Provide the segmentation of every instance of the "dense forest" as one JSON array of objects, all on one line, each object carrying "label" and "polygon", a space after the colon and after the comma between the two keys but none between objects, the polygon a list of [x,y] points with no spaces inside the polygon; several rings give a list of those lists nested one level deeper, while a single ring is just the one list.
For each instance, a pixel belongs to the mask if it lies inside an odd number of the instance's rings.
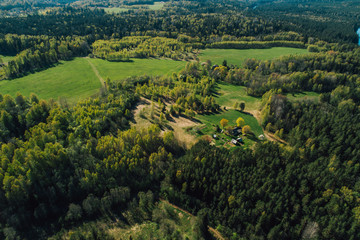
[{"label": "dense forest", "polygon": [[[13,56],[5,63],[0,57],[0,81],[16,81],[20,77],[54,67],[62,61],[69,61],[76,57],[101,59],[105,62],[130,62],[137,58],[171,59],[175,61],[188,61],[182,70],[162,76],[129,77],[120,81],[107,78],[96,95],[73,104],[52,99],[42,100],[35,94],[23,96],[20,89],[16,96],[0,93],[0,239],[117,239],[108,230],[115,222],[125,228],[136,229],[150,222],[158,235],[152,239],[216,239],[218,234],[227,239],[360,239],[360,49],[356,32],[360,24],[360,11],[355,1],[221,1],[167,1],[162,9],[152,10],[147,8],[129,9],[120,13],[107,13],[106,8],[154,4],[153,0],[29,1],[5,0],[0,5],[0,55]],[[181,138],[177,138],[169,122],[181,118],[196,122],[196,116],[211,116],[228,111],[219,102],[219,86],[224,83],[244,88],[246,96],[259,100],[259,123],[266,134],[271,134],[275,140],[256,140],[251,146],[221,147],[212,145],[210,136],[201,138],[188,149]],[[284,56],[268,60],[248,59],[241,65],[227,64],[226,58],[220,65],[207,60],[201,63],[199,52],[204,49],[267,49],[274,47],[307,48],[308,54]],[[134,124],[135,111],[142,100],[150,103],[150,123],[143,129]],[[180,231],[176,228],[186,211],[193,218],[190,229]],[[308,99],[292,100],[291,95],[310,91],[319,95],[318,100]],[[147,239],[149,235],[138,235],[134,232],[120,239]],[[250,130],[243,133],[254,139],[258,138]],[[240,112],[250,115],[243,102]],[[214,123],[213,128],[220,133],[221,128]],[[176,205],[175,210],[171,208],[168,202]]]}]

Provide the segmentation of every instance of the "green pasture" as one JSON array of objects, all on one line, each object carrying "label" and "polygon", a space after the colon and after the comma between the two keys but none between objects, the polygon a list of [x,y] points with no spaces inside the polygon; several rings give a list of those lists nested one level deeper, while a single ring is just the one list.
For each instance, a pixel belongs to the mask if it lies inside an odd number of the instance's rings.
[{"label": "green pasture", "polygon": [[109,76],[111,80],[120,80],[131,76],[148,75],[162,75],[177,72],[185,66],[186,62],[180,61],[149,59],[135,59],[131,62],[110,62],[99,59],[94,59],[76,58],[71,61],[63,61],[55,66],[42,71],[38,72],[19,78],[11,80],[0,81],[0,93],[15,96],[17,92],[29,97],[30,93],[35,93],[42,99],[48,99],[52,98],[58,100],[59,97],[66,98],[69,103],[74,103],[80,99],[84,99],[97,93],[101,86],[100,81],[95,74],[88,61],[91,61],[104,79]]},{"label": "green pasture", "polygon": [[234,103],[239,102],[237,103],[245,102],[245,111],[252,110],[258,110],[260,106],[261,101],[261,97],[255,97],[247,95],[246,88],[247,87],[242,86],[238,86],[226,83],[227,82],[222,82],[217,85],[217,90],[216,88],[217,93],[216,98],[217,103],[221,106],[225,106],[229,108],[233,108],[234,104]]},{"label": "green pasture", "polygon": [[246,59],[253,58],[260,60],[268,60],[282,56],[289,55],[302,54],[306,54],[309,52],[305,49],[294,48],[284,47],[275,47],[268,49],[209,49],[201,50],[199,57],[202,62],[207,60],[211,60],[213,64],[222,64],[224,60],[227,60],[228,65],[232,64],[240,66],[243,64]]},{"label": "green pasture", "polygon": [[98,89],[102,86],[99,80],[95,75],[87,60],[82,58],[77,58],[71,61],[62,61],[54,67],[19,78],[11,80],[0,81],[0,94],[9,94],[13,96],[18,92],[25,96],[29,96],[31,92],[37,94],[40,99],[48,99],[52,98],[56,100],[60,97],[64,97],[70,102],[76,102],[77,100],[86,98],[98,92]]},{"label": "green pasture", "polygon": [[180,71],[186,64],[186,62],[182,61],[165,60],[153,59],[132,59],[132,62],[109,62],[105,60],[99,59],[89,59],[94,65],[98,69],[99,73],[104,79],[108,77],[112,80],[120,80],[131,76],[148,75],[154,76],[167,74],[168,75]]}]

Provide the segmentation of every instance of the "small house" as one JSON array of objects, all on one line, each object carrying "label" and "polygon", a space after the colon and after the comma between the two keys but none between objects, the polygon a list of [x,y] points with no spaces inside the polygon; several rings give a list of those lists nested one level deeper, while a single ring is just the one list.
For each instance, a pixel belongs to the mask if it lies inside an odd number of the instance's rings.
[{"label": "small house", "polygon": [[242,138],[237,138],[236,141],[241,144],[245,143],[244,142]]},{"label": "small house", "polygon": [[218,139],[218,137],[215,133],[213,136],[214,139]]},{"label": "small house", "polygon": [[232,131],[232,135],[237,136],[241,134],[242,134],[242,128],[240,127],[235,127]]},{"label": "small house", "polygon": [[264,140],[265,138],[265,137],[262,133],[261,136],[260,134],[258,138],[261,140]]},{"label": "small house", "polygon": [[237,145],[238,145],[238,142],[234,139],[232,139],[231,142],[232,144]]}]

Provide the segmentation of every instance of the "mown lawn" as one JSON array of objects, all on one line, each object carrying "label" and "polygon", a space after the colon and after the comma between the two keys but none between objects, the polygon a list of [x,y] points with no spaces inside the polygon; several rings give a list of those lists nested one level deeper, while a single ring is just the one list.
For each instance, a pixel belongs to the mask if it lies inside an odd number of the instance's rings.
[{"label": "mown lawn", "polygon": [[227,60],[228,65],[232,64],[240,66],[244,63],[245,60],[249,58],[253,58],[261,60],[268,60],[282,56],[288,55],[301,54],[306,54],[309,52],[305,49],[294,48],[282,47],[275,47],[277,48],[263,49],[209,49],[201,50],[199,57],[202,62],[207,60],[211,60],[213,64],[222,64],[224,60]]}]

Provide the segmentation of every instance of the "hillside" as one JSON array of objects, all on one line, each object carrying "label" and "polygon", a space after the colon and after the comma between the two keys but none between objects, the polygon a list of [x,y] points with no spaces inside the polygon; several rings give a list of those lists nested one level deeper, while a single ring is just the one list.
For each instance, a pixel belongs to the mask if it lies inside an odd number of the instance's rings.
[{"label": "hillside", "polygon": [[357,34],[360,9],[356,1],[253,1],[219,0],[155,2],[151,0],[10,1],[0,4],[0,239],[17,240],[47,239],[60,240],[170,239],[183,240],[227,239],[232,240],[254,239],[291,240],[360,239],[360,61],[360,48]]}]

